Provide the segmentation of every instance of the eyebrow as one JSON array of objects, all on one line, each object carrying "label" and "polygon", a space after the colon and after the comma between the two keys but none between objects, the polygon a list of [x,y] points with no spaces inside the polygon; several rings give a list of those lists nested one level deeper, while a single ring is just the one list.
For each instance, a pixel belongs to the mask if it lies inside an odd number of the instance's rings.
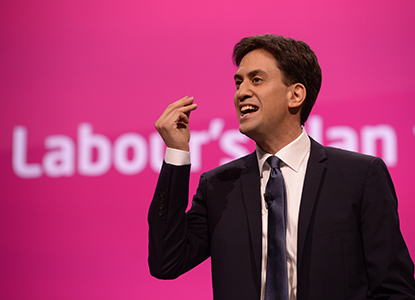
[{"label": "eyebrow", "polygon": [[[259,74],[262,75],[266,74],[266,72],[264,70],[260,69],[256,69],[251,71],[247,74],[248,77],[252,77]],[[234,79],[242,79],[243,77],[243,76],[237,73],[234,75]]]}]

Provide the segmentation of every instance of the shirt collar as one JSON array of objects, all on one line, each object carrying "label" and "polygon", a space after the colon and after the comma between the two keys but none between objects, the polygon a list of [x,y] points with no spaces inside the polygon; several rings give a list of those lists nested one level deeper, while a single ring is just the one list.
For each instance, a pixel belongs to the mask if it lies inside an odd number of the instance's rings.
[{"label": "shirt collar", "polygon": [[264,151],[256,144],[256,152],[259,168],[261,178],[266,160],[269,156],[274,155],[278,157],[282,162],[282,166],[285,165],[292,169],[294,172],[298,172],[299,168],[306,156],[309,152],[311,143],[309,138],[307,134],[303,128],[302,132],[299,137],[298,137],[275,154],[271,154]]}]

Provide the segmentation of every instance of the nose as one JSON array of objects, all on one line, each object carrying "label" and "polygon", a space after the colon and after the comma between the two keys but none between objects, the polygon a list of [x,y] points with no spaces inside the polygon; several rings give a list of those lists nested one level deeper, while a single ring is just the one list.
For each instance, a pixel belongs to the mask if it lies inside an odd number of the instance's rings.
[{"label": "nose", "polygon": [[246,99],[251,97],[252,96],[252,92],[247,83],[242,82],[239,86],[235,94],[235,98],[242,102],[243,101]]}]

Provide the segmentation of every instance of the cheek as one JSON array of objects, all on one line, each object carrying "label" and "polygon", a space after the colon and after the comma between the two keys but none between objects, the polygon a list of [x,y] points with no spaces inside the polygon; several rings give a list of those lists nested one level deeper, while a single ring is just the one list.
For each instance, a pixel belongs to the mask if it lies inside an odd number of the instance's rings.
[{"label": "cheek", "polygon": [[239,102],[235,94],[234,99],[234,106],[237,111],[239,110]]}]

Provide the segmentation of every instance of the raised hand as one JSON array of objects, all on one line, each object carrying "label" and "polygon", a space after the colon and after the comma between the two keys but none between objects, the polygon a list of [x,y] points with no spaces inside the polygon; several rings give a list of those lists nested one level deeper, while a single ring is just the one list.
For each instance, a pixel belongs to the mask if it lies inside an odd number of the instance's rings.
[{"label": "raised hand", "polygon": [[190,132],[188,127],[189,121],[190,112],[197,108],[197,104],[193,104],[194,98],[187,96],[169,105],[157,121],[156,120],[155,126],[157,130],[163,139],[167,147],[173,148],[186,151],[189,151]]}]

